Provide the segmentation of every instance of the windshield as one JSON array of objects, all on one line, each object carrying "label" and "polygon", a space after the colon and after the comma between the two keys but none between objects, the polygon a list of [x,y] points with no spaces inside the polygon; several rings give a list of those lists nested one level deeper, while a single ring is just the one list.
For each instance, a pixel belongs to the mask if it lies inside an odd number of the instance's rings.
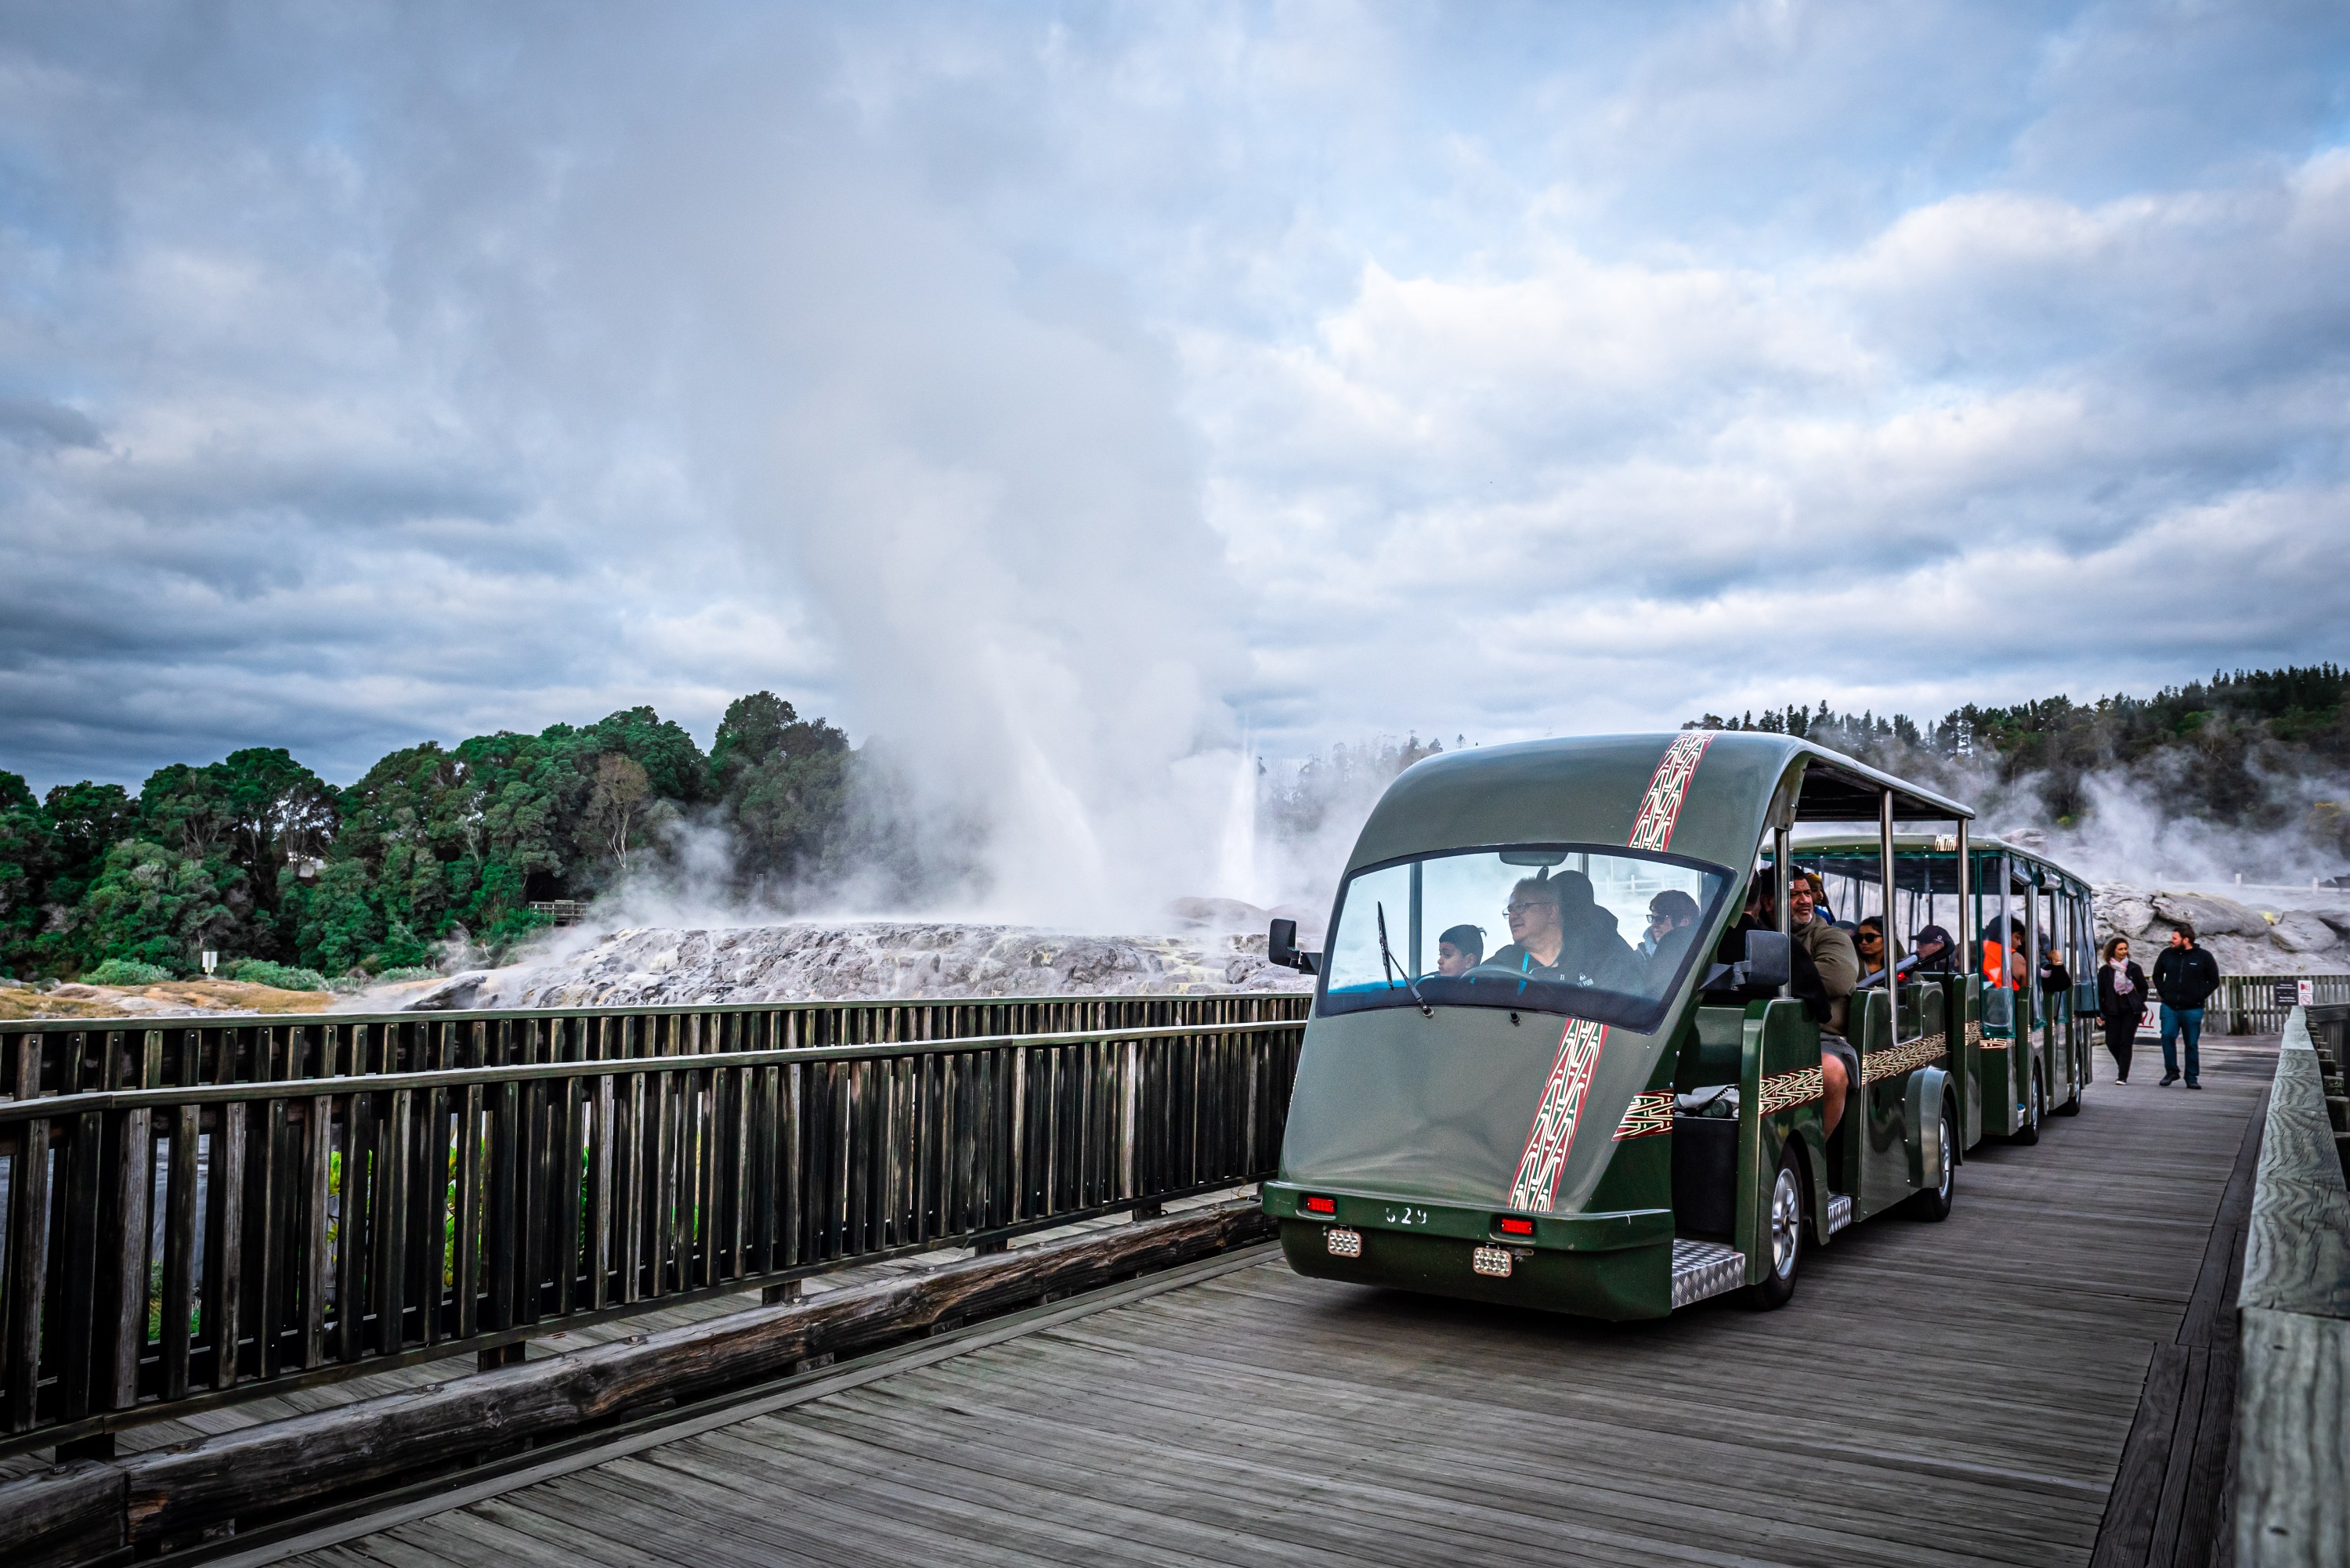
[{"label": "windshield", "polygon": [[1331,1013],[1388,1006],[1476,1005],[1567,1013],[1648,1032],[1658,1024],[1732,878],[1725,868],[1688,860],[1586,846],[1528,845],[1452,852],[1365,869],[1348,879],[1325,961],[1323,1011]]}]

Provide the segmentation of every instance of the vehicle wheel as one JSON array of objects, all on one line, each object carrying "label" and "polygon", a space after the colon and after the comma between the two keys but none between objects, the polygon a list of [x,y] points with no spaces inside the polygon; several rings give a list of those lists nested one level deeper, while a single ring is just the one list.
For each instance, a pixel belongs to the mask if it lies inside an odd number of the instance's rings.
[{"label": "vehicle wheel", "polygon": [[1937,1188],[1919,1191],[1908,1200],[1910,1212],[1918,1219],[1931,1221],[1947,1220],[1952,1207],[1955,1183],[1954,1172],[1958,1158],[1956,1116],[1951,1103],[1946,1097],[1939,1111],[1939,1135],[1943,1153],[1941,1180]]},{"label": "vehicle wheel", "polygon": [[2027,1146],[2036,1144],[2039,1138],[2043,1107],[2043,1099],[2039,1076],[2035,1070],[2029,1083],[2024,1123],[2022,1128],[2012,1135],[2010,1141],[2015,1144]]},{"label": "vehicle wheel", "polygon": [[1793,1146],[1783,1151],[1764,1215],[1766,1257],[1772,1270],[1762,1282],[1746,1288],[1747,1303],[1759,1310],[1772,1310],[1785,1304],[1794,1293],[1804,1243],[1804,1211],[1802,1169]]},{"label": "vehicle wheel", "polygon": [[2071,1096],[2065,1103],[2052,1109],[2050,1115],[2068,1116],[2079,1115],[2085,1096],[2085,1084],[2076,1082],[2070,1086],[2072,1090]]}]

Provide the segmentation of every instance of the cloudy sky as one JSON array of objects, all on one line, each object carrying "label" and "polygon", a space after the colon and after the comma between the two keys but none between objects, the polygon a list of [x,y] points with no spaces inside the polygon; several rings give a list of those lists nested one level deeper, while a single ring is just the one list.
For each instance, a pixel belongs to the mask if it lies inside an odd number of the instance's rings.
[{"label": "cloudy sky", "polygon": [[2150,689],[2218,666],[2339,658],[2350,497],[2350,11],[2337,4],[1407,5],[40,5],[0,14],[0,764],[44,784],[281,743],[339,781],[394,745],[653,705],[706,737],[728,698],[762,686],[1054,819],[1097,818],[1066,852],[1121,855],[1114,819],[1171,778],[1210,804],[1241,737],[1276,755],[1384,732],[1484,740],[1632,727],[1795,700],[1936,715],[1960,701]]}]

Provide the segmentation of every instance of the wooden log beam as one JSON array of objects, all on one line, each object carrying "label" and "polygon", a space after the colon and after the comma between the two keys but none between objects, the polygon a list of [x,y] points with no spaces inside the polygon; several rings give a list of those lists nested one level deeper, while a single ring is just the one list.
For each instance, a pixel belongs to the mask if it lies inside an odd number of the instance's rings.
[{"label": "wooden log beam", "polygon": [[[296,1511],[525,1440],[559,1438],[611,1420],[785,1376],[805,1361],[849,1355],[951,1325],[1197,1260],[1269,1236],[1272,1228],[1254,1202],[1239,1202],[1138,1222],[835,1292],[806,1301],[751,1308],[719,1318],[82,1468],[110,1489],[104,1509],[112,1541],[139,1546],[243,1518]],[[48,1527],[17,1527],[22,1481],[0,1489],[0,1559],[15,1568],[19,1552],[49,1552]],[[80,1531],[99,1505],[93,1502],[67,1521]]]},{"label": "wooden log beam", "polygon": [[61,1568],[106,1555],[124,1545],[126,1479],[120,1465],[104,1461],[74,1461],[16,1480],[0,1489],[0,1561],[15,1568]]}]

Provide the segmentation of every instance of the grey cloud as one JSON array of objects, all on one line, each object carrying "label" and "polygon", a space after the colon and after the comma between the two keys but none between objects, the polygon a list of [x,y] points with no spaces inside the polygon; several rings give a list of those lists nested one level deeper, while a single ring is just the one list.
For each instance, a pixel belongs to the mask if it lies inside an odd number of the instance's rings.
[{"label": "grey cloud", "polygon": [[[584,717],[644,700],[706,729],[730,694],[774,684],[866,734],[895,738],[946,822],[993,812],[1005,887],[1073,898],[1039,867],[1094,861],[1093,893],[1186,876],[1224,791],[1193,775],[1245,726],[1277,751],[1419,725],[1489,736],[1641,724],[1808,696],[1937,712],[1957,700],[2157,684],[2217,662],[2338,656],[2320,547],[2344,537],[2345,184],[2323,88],[2344,69],[2339,20],[2268,5],[2211,9],[2167,36],[2160,6],[1687,5],[1659,13],[1100,8],[1050,16],[910,5],[758,10],[150,9],[101,25],[72,8],[19,9],[0,24],[0,565],[23,605],[0,649],[1,763],[47,779],[280,742],[343,777],[393,743]],[[2027,639],[1986,636],[1997,594],[2024,590],[2066,607]],[[2137,78],[2174,81],[2178,103],[2132,107]]]},{"label": "grey cloud", "polygon": [[0,398],[0,436],[42,450],[62,447],[100,448],[105,443],[99,428],[86,413],[62,404],[34,398]]}]

